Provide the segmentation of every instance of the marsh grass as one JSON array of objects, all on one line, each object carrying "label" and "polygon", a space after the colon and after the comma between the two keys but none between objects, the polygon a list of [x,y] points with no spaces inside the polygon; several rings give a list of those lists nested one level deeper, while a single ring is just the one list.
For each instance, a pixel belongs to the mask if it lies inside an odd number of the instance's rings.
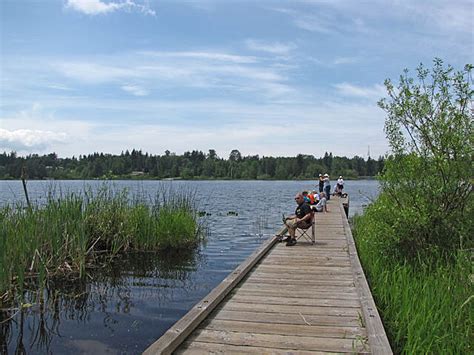
[{"label": "marsh grass", "polygon": [[159,187],[156,195],[151,198],[142,194],[131,196],[127,190],[115,190],[111,185],[103,185],[97,192],[89,188],[82,193],[67,193],[58,197],[53,193],[48,193],[45,204],[36,204],[26,208],[20,204],[4,206],[0,210],[0,303],[22,294],[25,286],[33,284],[40,287],[48,277],[68,273],[83,277],[88,267],[95,267],[109,258],[128,251],[141,251],[171,248],[187,248],[197,244],[200,238],[200,226],[196,213],[194,194],[188,191],[177,192],[163,186]]},{"label": "marsh grass", "polygon": [[368,279],[393,349],[395,353],[415,354],[420,353],[448,353],[452,354],[473,353],[473,289],[471,251],[467,250],[457,252],[448,262],[443,258],[418,259],[416,263],[402,262],[381,254],[376,241],[382,239],[382,227],[377,231],[376,226],[381,226],[381,222],[373,223],[378,206],[369,206],[366,215],[354,219],[356,241],[360,258]]}]

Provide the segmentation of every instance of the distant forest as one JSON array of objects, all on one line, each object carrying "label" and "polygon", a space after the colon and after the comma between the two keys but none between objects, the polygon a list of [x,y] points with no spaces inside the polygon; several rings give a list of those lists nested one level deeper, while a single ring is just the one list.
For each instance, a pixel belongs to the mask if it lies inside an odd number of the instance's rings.
[{"label": "distant forest", "polygon": [[19,156],[14,152],[0,154],[0,179],[17,179],[21,177],[23,168],[28,179],[163,179],[167,178],[200,179],[274,179],[282,180],[297,179],[313,179],[321,173],[329,173],[334,179],[341,175],[345,178],[356,178],[364,176],[376,176],[384,167],[384,158],[380,157],[376,160],[370,158],[366,159],[358,156],[351,158],[335,156],[326,152],[323,158],[300,154],[295,157],[276,157],[242,156],[238,150],[232,150],[227,159],[218,157],[215,150],[211,149],[207,154],[196,150],[179,155],[166,150],[165,155],[152,155],[138,150],[126,151],[118,155],[98,153],[69,158],[60,158],[54,153],[43,155],[32,154],[24,157]]}]

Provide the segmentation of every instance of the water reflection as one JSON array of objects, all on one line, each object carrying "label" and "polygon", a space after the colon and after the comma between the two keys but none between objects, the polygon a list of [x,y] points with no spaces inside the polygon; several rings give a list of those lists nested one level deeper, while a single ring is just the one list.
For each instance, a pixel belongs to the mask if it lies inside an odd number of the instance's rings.
[{"label": "water reflection", "polygon": [[[155,308],[163,308],[171,303],[176,297],[175,293],[194,292],[197,287],[190,277],[202,261],[203,257],[198,248],[184,250],[126,254],[115,259],[111,263],[100,269],[91,270],[85,279],[59,278],[48,281],[45,290],[40,294],[26,291],[24,295],[29,305],[21,310],[15,308],[0,311],[0,333],[4,343],[1,348],[1,353],[52,353],[51,345],[54,339],[64,338],[61,322],[73,322],[77,324],[84,324],[92,321],[92,314],[96,320],[100,316],[103,328],[110,333],[115,333],[118,327],[123,327],[122,316],[130,314],[132,310],[141,299],[152,300]],[[135,320],[129,326],[136,329],[140,327],[139,321]],[[33,290],[35,285],[30,285]]]}]

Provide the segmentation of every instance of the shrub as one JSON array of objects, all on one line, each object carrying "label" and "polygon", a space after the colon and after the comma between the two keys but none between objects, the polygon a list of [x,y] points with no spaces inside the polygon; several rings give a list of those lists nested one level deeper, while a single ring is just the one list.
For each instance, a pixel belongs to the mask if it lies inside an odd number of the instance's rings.
[{"label": "shrub", "polygon": [[444,67],[441,59],[435,59],[432,71],[420,65],[417,70],[417,81],[409,76],[406,69],[396,89],[389,79],[385,83],[390,98],[381,100],[379,104],[388,114],[385,124],[385,129],[392,153],[386,160],[384,170],[381,176],[382,190],[389,202],[392,215],[388,217],[394,221],[398,236],[393,246],[405,258],[416,258],[419,253],[448,257],[452,252],[461,248],[472,247],[473,226],[470,222],[472,214],[471,181],[473,174],[473,127],[472,112],[469,107],[473,93],[469,82],[472,69],[472,65],[467,65],[463,71],[455,72],[451,66]]},{"label": "shrub", "polygon": [[466,66],[464,70],[455,72],[451,66],[444,67],[442,60],[435,59],[432,71],[421,66],[417,70],[417,80],[409,77],[406,69],[397,87],[386,81],[389,98],[378,103],[388,114],[385,124],[385,129],[392,152],[386,160],[381,179],[381,192],[377,200],[367,208],[364,215],[355,219],[354,233],[360,258],[395,353],[472,353],[472,298],[471,259],[474,230],[472,221],[473,209],[472,191],[473,163],[473,125],[471,104],[473,92],[470,81],[472,65]]}]

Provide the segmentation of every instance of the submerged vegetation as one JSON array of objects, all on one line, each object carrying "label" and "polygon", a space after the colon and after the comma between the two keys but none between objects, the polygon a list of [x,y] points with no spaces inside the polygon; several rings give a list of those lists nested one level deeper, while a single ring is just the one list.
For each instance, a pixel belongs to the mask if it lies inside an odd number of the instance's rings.
[{"label": "submerged vegetation", "polygon": [[66,274],[77,274],[80,278],[85,275],[89,267],[97,267],[118,254],[129,251],[146,251],[170,248],[184,248],[195,245],[200,237],[200,230],[192,193],[161,189],[151,201],[142,196],[131,197],[126,190],[117,191],[105,184],[96,192],[89,190],[81,194],[71,193],[57,198],[53,192],[49,194],[45,203],[25,208],[19,205],[0,208],[0,301],[10,299],[15,295],[21,297],[25,287],[33,284],[40,288],[48,278]]},{"label": "submerged vegetation", "polygon": [[393,348],[395,353],[472,353],[473,301],[472,255],[474,246],[472,183],[473,173],[473,126],[471,65],[457,72],[437,58],[431,70],[421,66],[417,69],[417,80],[408,76],[408,71],[404,72],[397,87],[386,80],[389,98],[378,103],[388,113],[385,128],[392,152],[381,175],[381,193],[376,201],[368,207],[364,216],[355,219],[355,235],[359,253]]}]

